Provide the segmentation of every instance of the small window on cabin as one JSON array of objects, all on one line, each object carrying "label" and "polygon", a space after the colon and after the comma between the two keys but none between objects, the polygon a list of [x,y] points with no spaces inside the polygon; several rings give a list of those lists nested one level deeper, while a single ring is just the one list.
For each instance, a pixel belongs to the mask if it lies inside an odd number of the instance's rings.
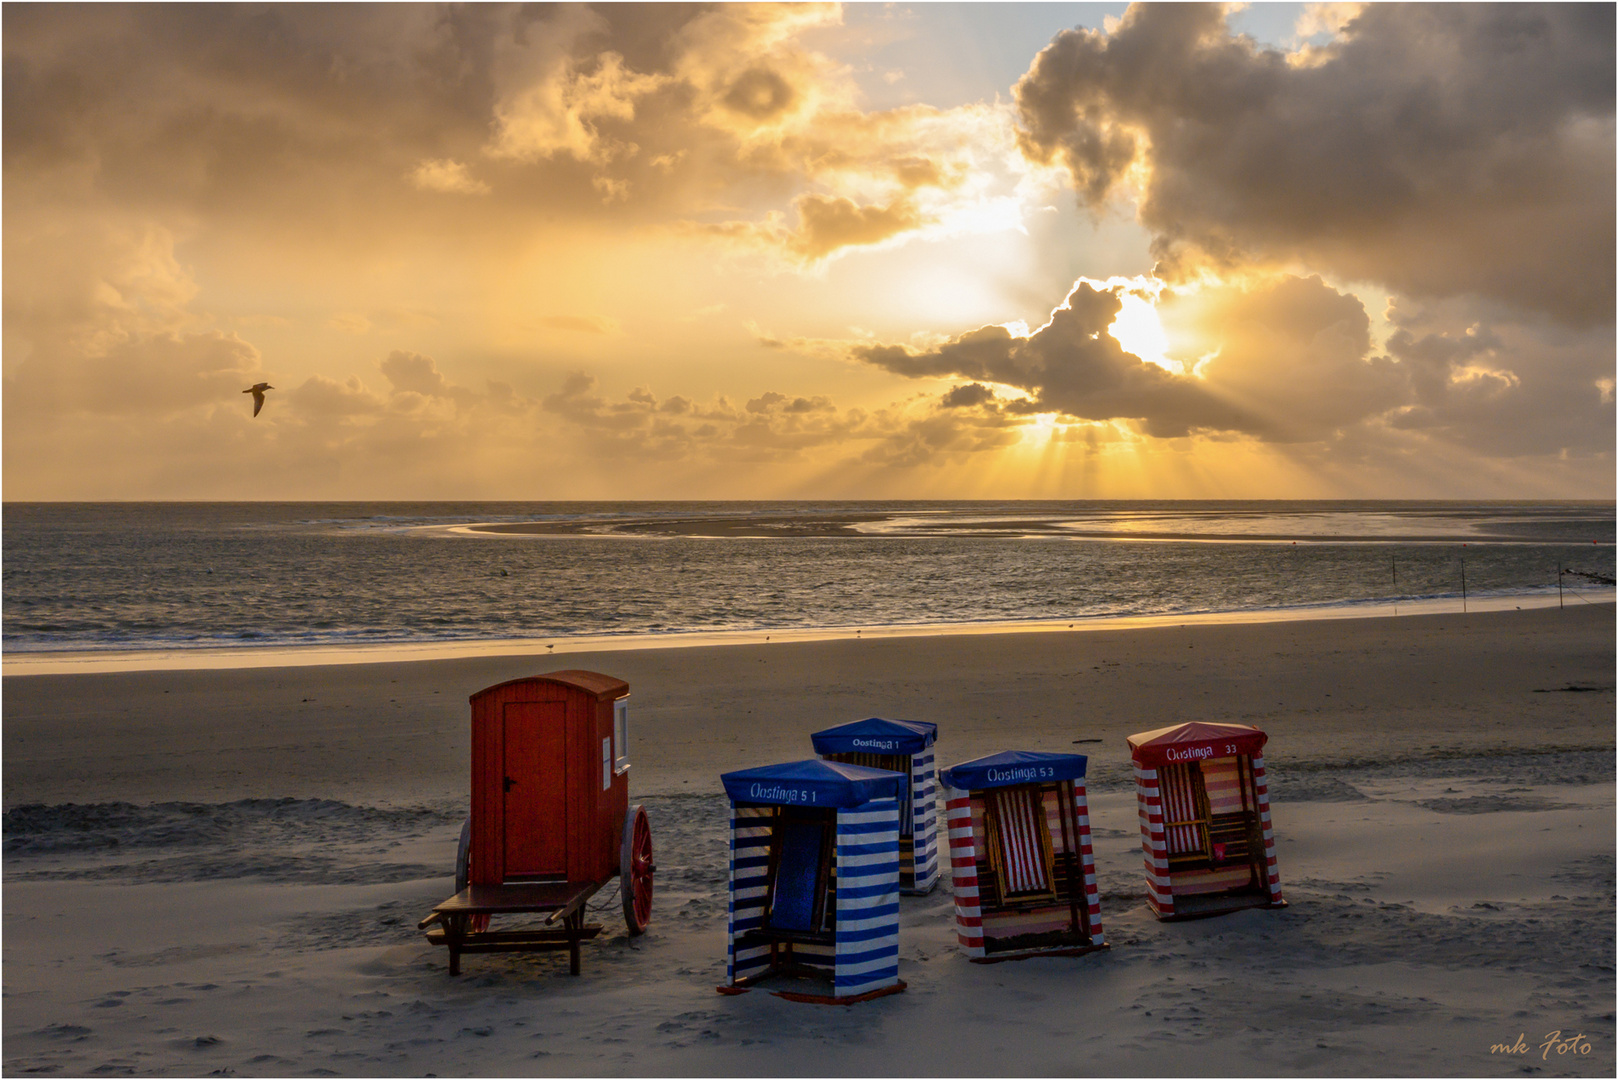
[{"label": "small window on cabin", "polygon": [[613,742],[615,753],[613,764],[615,774],[620,774],[629,768],[628,731],[628,703],[627,697],[616,700],[614,704]]}]

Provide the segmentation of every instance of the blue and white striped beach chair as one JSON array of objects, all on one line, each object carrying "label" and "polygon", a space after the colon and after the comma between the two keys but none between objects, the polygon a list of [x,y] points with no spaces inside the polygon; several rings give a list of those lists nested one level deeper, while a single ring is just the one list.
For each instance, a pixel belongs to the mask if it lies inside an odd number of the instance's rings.
[{"label": "blue and white striped beach chair", "polygon": [[783,998],[844,1004],[905,989],[898,977],[899,801],[906,777],[896,772],[814,759],[723,774],[722,780],[731,802],[730,894],[726,992],[736,992],[772,975],[829,978],[832,994],[778,991]]}]

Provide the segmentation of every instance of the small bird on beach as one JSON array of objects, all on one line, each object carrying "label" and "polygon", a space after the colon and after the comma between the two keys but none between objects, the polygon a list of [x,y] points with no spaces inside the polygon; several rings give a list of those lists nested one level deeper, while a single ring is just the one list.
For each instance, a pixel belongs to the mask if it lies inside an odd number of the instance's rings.
[{"label": "small bird on beach", "polygon": [[245,394],[252,394],[254,403],[253,416],[257,416],[264,405],[265,399],[264,392],[275,388],[266,382],[261,382],[241,392]]}]

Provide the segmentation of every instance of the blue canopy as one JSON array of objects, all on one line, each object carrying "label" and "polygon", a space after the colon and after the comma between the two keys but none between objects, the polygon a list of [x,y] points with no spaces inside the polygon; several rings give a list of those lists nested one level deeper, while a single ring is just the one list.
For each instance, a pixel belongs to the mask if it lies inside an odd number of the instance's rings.
[{"label": "blue canopy", "polygon": [[1085,775],[1088,758],[1084,755],[1023,751],[1007,751],[957,764],[941,771],[942,783],[958,790],[965,791],[1029,783],[1082,779]]},{"label": "blue canopy", "polygon": [[936,742],[937,725],[929,722],[884,719],[875,717],[836,726],[811,734],[813,746],[817,754],[858,752],[914,755]]},{"label": "blue canopy", "polygon": [[721,778],[727,794],[733,802],[849,808],[882,798],[898,797],[908,778],[902,773],[818,759],[765,766],[722,774]]}]

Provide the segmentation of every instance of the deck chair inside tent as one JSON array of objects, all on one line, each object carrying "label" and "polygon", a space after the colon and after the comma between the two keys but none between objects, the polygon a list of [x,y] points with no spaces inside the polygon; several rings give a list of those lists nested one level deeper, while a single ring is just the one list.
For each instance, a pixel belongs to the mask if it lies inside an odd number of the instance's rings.
[{"label": "deck chair inside tent", "polygon": [[720,777],[731,804],[730,889],[725,993],[743,992],[764,979],[805,980],[812,987],[776,990],[791,1000],[848,1003],[905,989],[898,975],[899,897],[898,793],[905,776],[847,763],[810,759],[725,773]]},{"label": "deck chair inside tent", "polygon": [[1185,918],[1251,907],[1284,907],[1276,864],[1263,750],[1267,735],[1251,725],[1193,722],[1131,735],[1128,740],[1135,769],[1148,888],[1148,902],[1159,918]]},{"label": "deck chair inside tent", "polygon": [[[1250,780],[1245,774],[1250,767],[1239,757],[1203,763],[1165,765],[1159,772],[1168,858],[1171,869],[1227,869],[1225,888],[1254,883],[1258,870],[1251,859],[1254,849],[1249,834],[1254,820],[1251,811]],[[1245,882],[1236,881],[1244,867],[1249,872]]]},{"label": "deck chair inside tent", "polygon": [[[988,854],[994,887],[999,900],[1006,904],[1022,901],[1053,901],[1056,897],[1056,868],[1042,790],[1031,785],[1011,788],[991,789],[985,796],[985,823],[988,836]],[[1066,815],[1060,815],[1063,827],[1067,824]]]},{"label": "deck chair inside tent", "polygon": [[956,765],[941,771],[949,817],[950,849],[959,942],[968,956],[978,963],[1055,952],[1074,955],[1104,948],[1084,781],[1087,758],[1082,755],[1021,751],[1008,751]]},{"label": "deck chair inside tent", "polygon": [[835,815],[833,811],[780,807],[776,812],[771,846],[767,898],[760,932],[778,940],[831,941],[834,920],[829,900],[835,893]]}]

